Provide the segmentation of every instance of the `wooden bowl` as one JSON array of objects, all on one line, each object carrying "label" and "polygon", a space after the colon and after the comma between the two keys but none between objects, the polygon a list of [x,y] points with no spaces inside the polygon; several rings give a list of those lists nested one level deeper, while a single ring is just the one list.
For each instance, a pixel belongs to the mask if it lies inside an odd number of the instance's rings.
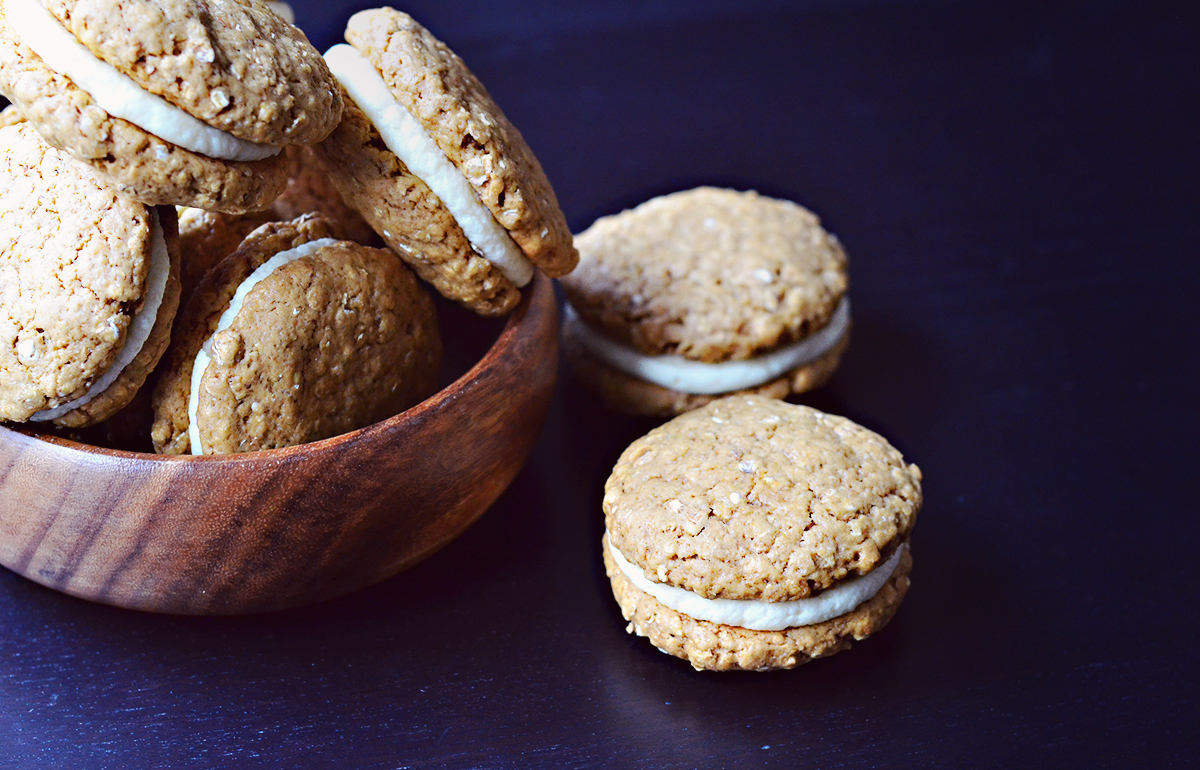
[{"label": "wooden bowl", "polygon": [[553,394],[557,360],[557,309],[551,282],[540,274],[483,358],[449,386],[404,413],[355,432],[302,446],[235,455],[192,457],[168,457],[107,449],[0,428],[0,564],[32,580],[83,599],[148,611],[190,614],[233,614],[277,610],[327,599],[373,584],[419,562],[458,536],[496,500],[523,466],[540,431]]}]

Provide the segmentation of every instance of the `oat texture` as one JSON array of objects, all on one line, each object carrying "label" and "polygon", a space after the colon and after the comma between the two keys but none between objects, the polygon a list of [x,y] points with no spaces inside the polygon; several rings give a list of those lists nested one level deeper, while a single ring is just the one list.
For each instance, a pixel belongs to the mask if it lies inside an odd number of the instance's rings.
[{"label": "oat texture", "polygon": [[346,202],[356,209],[393,250],[426,282],[442,295],[481,315],[501,315],[509,312],[519,303],[520,291],[496,267],[475,251],[450,212],[424,182],[412,174],[400,159],[386,148],[378,132],[359,108],[348,99],[343,121],[330,137],[315,147],[313,152]]},{"label": "oat texture", "polygon": [[265,209],[239,214],[232,214],[193,208],[183,208],[179,213],[179,228],[183,261],[182,283],[184,298],[188,297],[202,276],[218,262],[235,251],[245,236],[267,222],[288,221],[309,213],[322,215],[330,225],[333,237],[373,246],[378,244],[378,237],[366,222],[347,205],[313,156],[311,147],[287,147],[289,175],[287,189]]},{"label": "oat texture", "polygon": [[130,77],[144,89],[163,98],[207,124],[249,141],[274,146],[314,143],[330,133],[340,116],[341,95],[324,60],[299,29],[283,20],[259,0],[46,0],[44,5],[92,53]]},{"label": "oat texture", "polygon": [[206,273],[238,248],[249,233],[265,224],[283,220],[275,216],[271,210],[267,209],[239,214],[230,214],[189,207],[183,207],[178,210],[178,220],[182,259],[181,279],[183,288],[182,293],[185,302]]},{"label": "oat texture", "polygon": [[138,355],[124,367],[116,379],[101,393],[91,400],[52,422],[58,426],[72,428],[87,426],[105,421],[128,409],[130,404],[143,394],[144,387],[150,387],[154,370],[169,344],[174,319],[181,300],[180,265],[180,251],[174,207],[160,206],[156,208],[171,262],[170,273],[154,324]]},{"label": "oat texture", "polygon": [[[108,369],[123,346],[130,321],[142,306],[152,245],[151,210],[101,181],[87,168],[42,141],[28,123],[0,128],[0,420],[24,421],[36,413],[81,398]],[[149,342],[102,396],[56,420],[59,424],[75,427],[104,419],[132,398],[163,350],[178,297],[178,280],[171,280]],[[177,276],[178,252],[173,210],[159,210]]]},{"label": "oat texture", "polygon": [[112,117],[71,80],[50,70],[28,47],[21,43],[7,22],[0,3],[0,91],[11,100],[49,143],[68,152],[76,159],[87,163],[114,185],[149,204],[190,206],[238,213],[266,207],[287,185],[287,160],[282,154],[259,161],[227,161],[210,158],[167,142],[122,119]]},{"label": "oat texture", "polygon": [[745,192],[703,187],[652,199],[631,210],[599,219],[575,240],[581,256],[578,269],[561,281],[568,298],[583,319],[605,334],[647,355],[674,354],[706,363],[745,359],[764,351],[803,338],[825,326],[848,287],[845,250],[821,227],[817,216],[794,203]]},{"label": "oat texture", "polygon": [[331,224],[319,216],[306,216],[293,221],[266,223],[248,235],[236,251],[221,261],[205,275],[188,296],[177,320],[175,334],[163,360],[161,371],[152,399],[154,418],[151,434],[156,453],[183,454],[189,451],[188,426],[188,400],[191,384],[191,371],[197,352],[214,331],[222,314],[239,286],[258,266],[275,254],[317,239],[331,237]]},{"label": "oat texture", "polygon": [[697,670],[732,670],[763,671],[793,668],[817,658],[834,654],[880,630],[890,621],[910,585],[911,554],[903,554],[893,575],[877,594],[846,614],[819,623],[776,631],[758,631],[691,618],[664,605],[632,584],[616,566],[608,547],[606,536],[602,542],[604,564],[623,617],[629,621],[627,631],[644,637],[665,653],[688,660]]},{"label": "oat texture", "polygon": [[[293,445],[340,434],[395,414],[429,394],[436,386],[441,349],[432,299],[392,252],[341,241],[277,269],[250,292],[232,326],[212,337],[212,361],[202,378],[198,424],[206,452],[239,452]],[[237,285],[258,265],[277,252],[325,235],[316,226],[300,232],[304,217],[298,223],[268,224],[259,229],[200,283],[179,322],[186,330],[155,393],[156,420],[151,434],[158,452],[179,453],[189,451],[186,404],[195,352],[209,335]]]},{"label": "oat texture", "polygon": [[331,222],[335,228],[336,237],[370,246],[381,246],[380,238],[358,212],[346,203],[318,160],[312,147],[293,146],[286,149],[289,173],[288,187],[269,207],[280,221],[292,219],[311,213],[319,214]]},{"label": "oat texture", "polygon": [[605,486],[603,508],[613,545],[652,580],[687,589],[705,598],[787,600],[807,598],[850,577],[865,574],[888,557],[909,534],[922,501],[920,472],[883,438],[845,418],[776,400],[753,395],[728,397],[682,415],[637,440],[623,452]]},{"label": "oat texture", "polygon": [[570,272],[578,258],[569,229],[552,188],[532,150],[463,61],[431,33],[406,14],[389,8],[361,11],[350,18],[345,39],[376,67],[397,100],[419,120],[453,164],[464,174],[480,198],[531,261],[553,278]]}]

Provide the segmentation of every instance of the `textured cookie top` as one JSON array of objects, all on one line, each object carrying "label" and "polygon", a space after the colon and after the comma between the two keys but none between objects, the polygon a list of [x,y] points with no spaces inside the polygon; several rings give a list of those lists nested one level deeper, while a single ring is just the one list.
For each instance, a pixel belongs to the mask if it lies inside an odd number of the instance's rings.
[{"label": "textured cookie top", "polygon": [[804,599],[849,577],[865,574],[885,559],[910,532],[922,501],[920,470],[878,435],[844,418],[760,396],[733,396],[681,416],[647,434],[624,451],[606,484],[603,505],[612,544],[652,580],[683,588],[707,598],[781,600]]},{"label": "textured cookie top", "polygon": [[0,420],[24,420],[39,411],[72,401],[85,393],[91,382],[109,367],[124,343],[126,331],[142,300],[151,250],[151,212],[146,206],[100,182],[90,170],[44,142],[26,122],[0,129],[0,378]]},{"label": "textured cookie top", "polygon": [[193,364],[200,348],[213,333],[222,314],[228,306],[238,287],[256,268],[276,253],[297,247],[311,241],[331,237],[331,225],[321,217],[301,217],[294,221],[266,223],[248,235],[235,252],[221,261],[202,278],[188,297],[177,321],[175,334],[161,367],[161,374],[153,396],[154,420],[151,437],[157,453],[181,454],[189,452],[188,430],[189,426],[188,408]]},{"label": "textured cookie top", "polygon": [[190,451],[188,401],[193,388],[192,371],[200,347],[211,337],[211,360],[200,379],[196,419],[204,451],[235,452],[286,446],[332,436],[390,416],[422,398],[435,387],[441,351],[433,302],[393,253],[346,241],[331,242],[272,271],[245,294],[240,310],[226,329],[213,332],[239,286],[254,270],[279,253],[329,236],[329,225],[309,216],[292,222],[267,224],[255,231],[200,283],[178,323],[182,330],[171,352],[154,399],[155,423],[151,433],[158,452],[176,453]]},{"label": "textured cookie top", "polygon": [[172,0],[166,4],[144,0],[46,0],[45,7],[95,56],[127,75],[143,87],[206,123],[248,141],[277,146],[312,143],[326,136],[335,126],[341,112],[341,95],[321,55],[311,45],[305,35],[257,0]]},{"label": "textured cookie top", "polygon": [[349,20],[345,39],[377,68],[396,99],[419,120],[448,158],[463,173],[481,199],[529,259],[550,276],[560,276],[572,270],[578,258],[571,235],[552,188],[534,154],[485,89],[459,57],[407,14],[386,7],[357,13]]},{"label": "textured cookie top", "polygon": [[794,203],[745,192],[703,187],[652,199],[630,210],[598,220],[576,239],[581,263],[562,283],[573,306],[588,323],[647,355],[674,354],[706,362],[746,359],[764,350],[802,338],[827,324],[848,286],[845,253],[836,239],[825,231],[814,214]]},{"label": "textured cookie top", "polygon": [[73,157],[92,166],[101,176],[140,200],[149,204],[187,205],[240,213],[266,206],[287,186],[287,159],[281,154],[261,161],[238,162],[213,159],[168,142],[123,119],[111,116],[87,93],[67,77],[53,71],[14,34],[0,2],[0,89],[50,144],[70,152]]},{"label": "textured cookie top", "polygon": [[340,434],[391,416],[426,396],[435,385],[441,350],[433,304],[414,277],[391,252],[341,240],[276,269],[249,292],[231,326],[212,337],[212,362],[201,379],[197,420],[205,451],[235,452],[288,446]]}]

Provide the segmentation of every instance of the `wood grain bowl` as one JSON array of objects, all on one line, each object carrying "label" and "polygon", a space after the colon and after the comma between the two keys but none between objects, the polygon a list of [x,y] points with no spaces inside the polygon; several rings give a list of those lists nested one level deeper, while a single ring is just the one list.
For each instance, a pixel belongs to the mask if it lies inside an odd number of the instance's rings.
[{"label": "wood grain bowl", "polygon": [[540,432],[553,392],[557,366],[557,310],[551,281],[540,275],[483,357],[462,376],[425,401],[395,417],[351,433],[302,446],[237,455],[197,457],[164,457],[102,448],[0,427],[0,564],[43,585],[85,599],[139,610],[186,614],[237,614],[276,610],[324,600],[376,583],[419,562],[458,536],[500,496],[524,464]]}]

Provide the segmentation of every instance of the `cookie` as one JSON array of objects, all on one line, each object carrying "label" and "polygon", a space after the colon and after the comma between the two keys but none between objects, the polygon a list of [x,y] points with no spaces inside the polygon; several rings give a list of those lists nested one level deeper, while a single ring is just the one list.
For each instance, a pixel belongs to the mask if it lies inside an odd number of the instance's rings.
[{"label": "cookie", "polygon": [[295,14],[294,10],[288,2],[277,2],[273,0],[268,0],[266,4],[268,8],[290,24],[295,24]]},{"label": "cookie", "polygon": [[179,230],[182,258],[182,296],[186,299],[206,272],[236,249],[250,232],[266,223],[292,220],[307,213],[320,214],[332,227],[331,237],[359,242],[365,245],[379,245],[379,238],[355,210],[348,207],[313,157],[311,148],[296,146],[285,149],[289,170],[287,188],[266,209],[236,214],[185,207],[179,211]]},{"label": "cookie", "polygon": [[3,0],[0,4],[0,89],[51,144],[64,149],[143,202],[239,212],[266,207],[286,186],[287,160],[279,151],[285,146],[311,144],[326,137],[340,118],[343,98],[322,58],[301,32],[257,0],[210,2],[188,0],[154,3],[144,0],[46,0]]},{"label": "cookie", "polygon": [[47,422],[76,429],[108,418],[132,399],[166,348],[179,296],[178,269],[179,256],[173,208],[149,207],[103,181],[87,167],[44,142],[27,121],[0,128],[0,421]]},{"label": "cookie", "polygon": [[548,179],[526,142],[460,58],[405,13],[386,8],[359,12],[350,19],[345,35],[349,45],[336,45],[325,54],[331,69],[348,93],[346,115],[336,131],[316,149],[349,205],[356,207],[389,245],[441,294],[479,313],[493,316],[511,311],[536,268],[556,277],[568,273],[578,260],[570,232]]},{"label": "cookie", "polygon": [[560,281],[569,303],[564,319],[564,350],[585,384],[597,391],[611,407],[630,414],[671,415],[693,409],[727,393],[752,392],[779,398],[820,386],[833,373],[847,344],[849,325],[847,259],[839,241],[821,227],[817,217],[797,204],[746,192],[703,187],[656,198],[619,214],[599,219],[576,239],[581,261],[574,272]]},{"label": "cookie", "polygon": [[605,485],[603,557],[615,596],[632,633],[647,637],[660,650],[688,660],[698,670],[766,670],[793,667],[840,650],[882,628],[891,618],[909,586],[909,537],[922,502],[921,473],[883,438],[845,418],[762,396],[729,396],[675,418],[630,445],[621,456]]},{"label": "cookie", "polygon": [[239,248],[204,277],[181,313],[153,398],[154,422],[151,433],[156,452],[202,454],[240,452],[289,446],[340,434],[389,417],[420,401],[436,388],[441,349],[433,300],[393,252],[330,238],[332,227],[319,217],[304,216],[290,222],[266,224],[250,234]]}]

